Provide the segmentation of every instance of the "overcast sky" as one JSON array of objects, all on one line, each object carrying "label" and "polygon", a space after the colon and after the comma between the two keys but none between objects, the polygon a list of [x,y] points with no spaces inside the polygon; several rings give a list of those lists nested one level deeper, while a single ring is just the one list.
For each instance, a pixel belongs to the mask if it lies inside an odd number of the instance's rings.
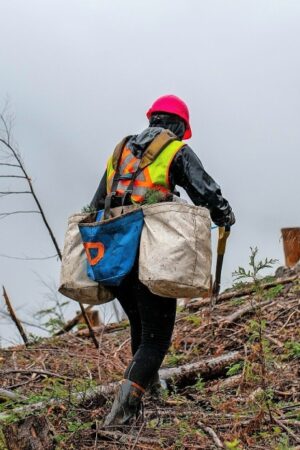
[{"label": "overcast sky", "polygon": [[[299,201],[300,81],[300,1],[294,0],[126,0],[0,0],[1,27],[0,32],[0,102],[4,106],[6,95],[10,97],[12,110],[15,114],[14,137],[18,144],[27,168],[59,242],[62,247],[68,216],[90,202],[105,168],[106,160],[117,142],[125,135],[138,132],[147,126],[145,112],[157,96],[170,93],[180,96],[189,104],[193,134],[190,144],[208,171],[222,187],[223,194],[232,205],[238,220],[232,231],[225,260],[223,286],[231,285],[231,272],[240,265],[247,265],[250,246],[259,246],[260,255],[276,258],[283,264],[283,256],[280,227],[300,225]],[[57,283],[60,265],[56,259],[43,261],[19,261],[0,256],[0,281],[6,288],[21,317],[26,318],[45,306],[47,290],[42,283]],[[55,253],[39,216],[19,215],[0,220],[1,255],[44,257]],[[0,212],[33,207],[31,198],[0,198]],[[1,324],[2,345],[7,345],[6,339],[18,341],[15,327]],[[2,180],[0,191],[22,187],[22,180]],[[67,313],[69,318],[77,308],[75,302]]]}]

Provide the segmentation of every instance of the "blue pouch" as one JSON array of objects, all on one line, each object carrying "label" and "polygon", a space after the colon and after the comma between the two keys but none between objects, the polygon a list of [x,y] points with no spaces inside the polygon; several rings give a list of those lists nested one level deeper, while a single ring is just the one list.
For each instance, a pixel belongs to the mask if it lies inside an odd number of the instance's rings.
[{"label": "blue pouch", "polygon": [[[118,286],[133,267],[139,247],[140,239],[143,226],[144,218],[142,209],[135,209],[135,210],[121,215],[117,217],[99,222],[89,223],[80,223],[79,227],[84,247],[86,251],[88,262],[88,276],[95,281],[107,286]],[[97,218],[99,220],[99,212]]]}]

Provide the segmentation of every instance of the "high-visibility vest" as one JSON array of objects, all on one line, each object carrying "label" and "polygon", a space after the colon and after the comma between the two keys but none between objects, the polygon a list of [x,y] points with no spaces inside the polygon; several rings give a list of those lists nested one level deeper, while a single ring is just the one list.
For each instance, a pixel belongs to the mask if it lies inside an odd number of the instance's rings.
[{"label": "high-visibility vest", "polygon": [[[133,186],[133,190],[131,198],[134,202],[141,202],[144,200],[146,192],[150,190],[160,191],[165,194],[169,193],[171,189],[169,178],[169,169],[174,158],[177,153],[185,144],[181,141],[177,140],[173,140],[158,154],[154,160],[141,171],[135,180]],[[129,175],[128,179],[119,180],[116,190],[116,195],[122,196],[130,184],[130,175],[136,172],[141,160],[135,157],[129,148],[124,146],[119,163],[119,174],[123,177]],[[107,194],[111,193],[112,185],[116,171],[113,164],[113,154],[109,159],[107,165]]]}]

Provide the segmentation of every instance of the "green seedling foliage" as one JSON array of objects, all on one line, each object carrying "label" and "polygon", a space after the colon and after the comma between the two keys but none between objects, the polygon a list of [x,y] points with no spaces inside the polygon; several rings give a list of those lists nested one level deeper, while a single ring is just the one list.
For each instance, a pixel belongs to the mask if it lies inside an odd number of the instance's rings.
[{"label": "green seedling foliage", "polygon": [[263,269],[270,268],[278,261],[275,259],[270,259],[266,258],[263,260],[257,260],[258,248],[254,247],[255,248],[250,247],[251,252],[249,262],[250,269],[248,271],[243,268],[239,266],[237,271],[233,272],[233,274],[235,281],[244,280],[248,280],[253,282],[257,284],[259,280],[259,274]]},{"label": "green seedling foliage", "polygon": [[264,298],[269,299],[267,300],[272,300],[278,296],[282,291],[284,287],[282,284],[279,284],[267,290],[264,294]]},{"label": "green seedling foliage", "polygon": [[276,279],[276,277],[275,276],[271,276],[269,275],[262,278],[262,280],[263,283],[270,283],[275,281]]},{"label": "green seedling foliage", "polygon": [[201,376],[199,375],[196,382],[193,387],[198,391],[200,391],[200,392],[204,390],[205,386],[205,382]]},{"label": "green seedling foliage", "polygon": [[7,446],[6,445],[4,436],[2,431],[0,428],[0,450],[7,450]]},{"label": "green seedling foliage", "polygon": [[288,435],[284,433],[282,433],[282,434],[279,438],[278,443],[276,447],[276,450],[293,450],[294,448],[295,447],[291,447],[290,444]]},{"label": "green seedling foliage", "polygon": [[193,314],[191,315],[190,315],[184,318],[185,321],[186,319],[186,321],[191,323],[196,326],[200,326],[200,325],[202,321],[200,317],[194,314]]},{"label": "green seedling foliage", "polygon": [[81,211],[83,213],[96,213],[97,211],[95,207],[88,204],[89,205],[84,206]]},{"label": "green seedling foliage", "polygon": [[288,341],[284,343],[285,347],[288,351],[287,355],[285,355],[289,358],[298,359],[300,359],[300,342],[294,341]]},{"label": "green seedling foliage", "polygon": [[233,376],[237,374],[243,369],[244,363],[242,362],[239,362],[232,364],[227,371],[226,374],[228,377]]},{"label": "green seedling foliage", "polygon": [[248,283],[244,281],[237,281],[233,283],[232,288],[227,289],[229,290],[233,290],[231,289],[237,290],[241,290],[245,288],[246,287],[250,287],[251,283]]},{"label": "green seedling foliage", "polygon": [[239,447],[240,441],[237,439],[235,439],[231,441],[225,441],[225,445],[226,449],[231,450],[242,450],[240,446]]},{"label": "green seedling foliage", "polygon": [[64,309],[69,303],[69,301],[65,301],[61,302],[59,300],[55,300],[55,303],[53,307],[45,308],[47,309],[42,309],[35,313],[34,317],[39,320],[46,319],[46,320],[42,325],[48,330],[51,335],[60,330],[63,326],[65,324]]},{"label": "green seedling foliage", "polygon": [[[147,189],[146,193],[145,194],[144,199],[141,204],[144,205],[148,205],[169,201],[173,201],[173,197],[172,194],[166,194],[161,191],[158,189],[155,190],[151,189]],[[131,200],[134,204],[137,202],[134,202],[131,198]]]},{"label": "green seedling foliage", "polygon": [[239,298],[235,298],[233,299],[229,302],[231,306],[239,306],[243,304],[244,304],[247,299],[243,297]]},{"label": "green seedling foliage", "polygon": [[93,423],[94,422],[87,422],[83,423],[78,421],[69,421],[67,424],[67,428],[69,432],[76,432],[84,430],[90,429]]}]

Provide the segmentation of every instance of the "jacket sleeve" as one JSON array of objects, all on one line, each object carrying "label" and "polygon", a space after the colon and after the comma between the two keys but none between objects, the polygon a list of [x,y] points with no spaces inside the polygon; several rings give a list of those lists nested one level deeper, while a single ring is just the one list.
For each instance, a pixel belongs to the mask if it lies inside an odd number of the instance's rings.
[{"label": "jacket sleeve", "polygon": [[95,194],[90,204],[90,206],[95,208],[98,211],[104,209],[105,197],[106,199],[107,191],[107,187],[106,189],[107,181],[107,175],[106,170],[102,178]]},{"label": "jacket sleeve", "polygon": [[186,145],[178,152],[173,161],[170,168],[170,181],[173,186],[177,185],[183,187],[190,198],[195,205],[207,207],[210,211],[211,218],[214,223],[219,226],[225,225],[226,220],[231,211],[231,208],[228,202],[222,195],[220,187],[205,170],[200,160],[190,147]]}]

